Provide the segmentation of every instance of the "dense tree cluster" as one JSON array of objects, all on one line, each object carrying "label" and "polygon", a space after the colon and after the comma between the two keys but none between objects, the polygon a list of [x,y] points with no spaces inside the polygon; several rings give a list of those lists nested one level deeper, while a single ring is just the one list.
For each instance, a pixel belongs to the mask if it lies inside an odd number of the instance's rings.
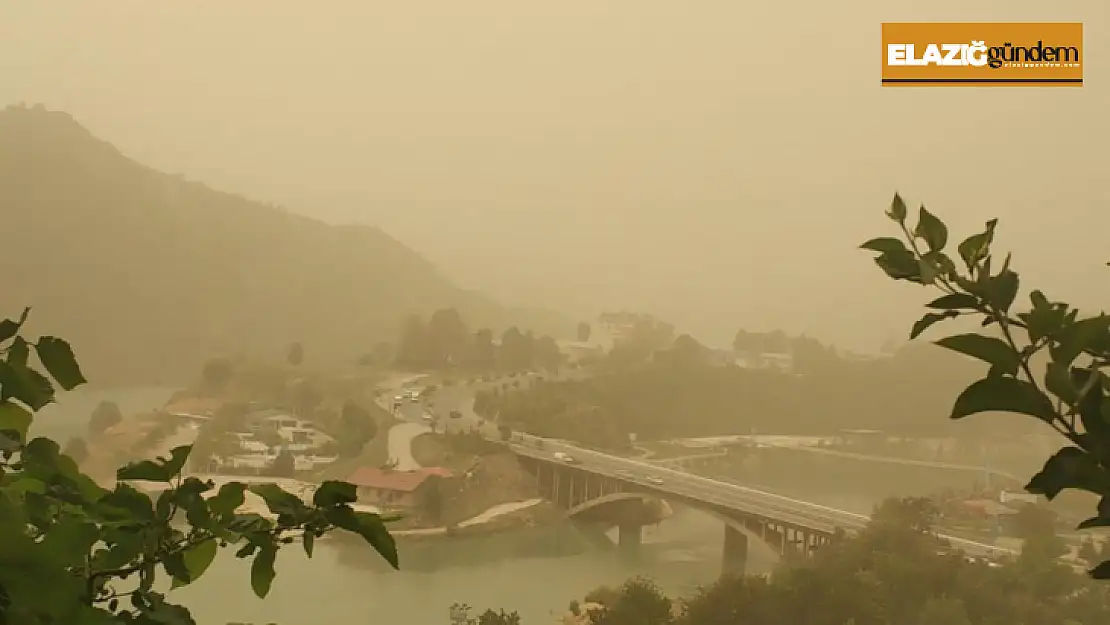
[{"label": "dense tree cluster", "polygon": [[404,323],[394,358],[397,366],[415,370],[438,370],[456,368],[480,371],[518,371],[540,368],[556,370],[564,360],[556,341],[550,336],[535,336],[531,331],[521,332],[516,326],[508,328],[497,340],[491,330],[484,328],[471,332],[458,311],[452,308],[436,310],[426,322],[420,315],[412,315]]},{"label": "dense tree cluster", "polygon": [[[928,530],[934,511],[925,499],[889,500],[877,510],[871,525],[854,537],[843,537],[807,560],[790,560],[769,576],[728,577],[685,598],[673,602],[648,580],[634,578],[619,588],[603,588],[589,594],[585,600],[603,606],[589,611],[593,625],[891,625],[1072,625],[1105,622],[1110,618],[1110,589],[1058,562],[1052,554],[1035,550],[1000,564],[970,559],[943,544]],[[1040,540],[1052,540],[1051,529],[1041,528]]]},{"label": "dense tree cluster", "polygon": [[[477,400],[476,409],[527,432],[601,446],[626,443],[629,433],[648,439],[738,434],[752,431],[814,435],[837,433],[844,428],[870,428],[908,435],[936,433],[944,428],[943,416],[950,410],[949,397],[974,377],[974,366],[930,346],[904,348],[894,355],[863,361],[838,358],[803,376],[771,368],[751,368],[720,362],[711,351],[687,336],[679,336],[667,349],[654,351],[649,361],[627,365],[626,354],[616,356],[622,364],[613,364],[613,352],[592,378],[576,380],[544,381],[523,389],[484,392]],[[921,384],[928,380],[928,392]]]}]

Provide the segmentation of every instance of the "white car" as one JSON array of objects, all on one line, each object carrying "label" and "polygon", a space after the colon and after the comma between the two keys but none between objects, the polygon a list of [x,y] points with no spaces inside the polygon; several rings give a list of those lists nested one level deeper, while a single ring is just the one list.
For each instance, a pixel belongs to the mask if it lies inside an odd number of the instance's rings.
[{"label": "white car", "polygon": [[552,455],[555,459],[565,463],[571,464],[577,461],[570,455],[563,452],[556,452]]},{"label": "white car", "polygon": [[651,476],[647,478],[648,482],[654,485],[663,485],[664,481],[660,478],[655,476]]}]

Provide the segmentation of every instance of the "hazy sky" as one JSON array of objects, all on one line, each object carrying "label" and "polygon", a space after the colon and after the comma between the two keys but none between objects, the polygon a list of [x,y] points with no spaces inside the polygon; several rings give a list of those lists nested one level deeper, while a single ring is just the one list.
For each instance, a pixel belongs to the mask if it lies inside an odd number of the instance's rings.
[{"label": "hazy sky", "polygon": [[[884,280],[857,243],[890,231],[882,212],[896,188],[912,202],[923,201],[965,235],[992,216],[1001,217],[1000,242],[1017,253],[1017,269],[1052,295],[1100,306],[1110,278],[1110,192],[1105,184],[1110,128],[1110,8],[1096,0],[956,2],[893,1],[744,3],[733,0],[608,0],[417,2],[249,0],[0,1],[0,104],[40,102],[71,113],[92,131],[144,163],[325,219],[376,223],[435,262],[460,282],[512,302],[560,307],[579,315],[613,307],[648,308],[711,341],[727,337],[739,327],[803,332],[864,349],[905,333],[925,295]],[[882,89],[879,85],[879,26],[882,21],[1085,21],[1086,85],[1080,89]]]}]

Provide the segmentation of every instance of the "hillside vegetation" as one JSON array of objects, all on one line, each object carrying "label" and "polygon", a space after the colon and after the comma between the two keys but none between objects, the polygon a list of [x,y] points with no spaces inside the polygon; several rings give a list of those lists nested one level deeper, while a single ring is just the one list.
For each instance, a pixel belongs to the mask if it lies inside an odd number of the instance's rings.
[{"label": "hillside vegetation", "polygon": [[8,228],[21,234],[0,245],[0,263],[14,268],[5,290],[5,306],[33,306],[32,325],[70,336],[92,381],[103,382],[176,381],[189,378],[207,356],[237,352],[273,354],[294,340],[302,342],[312,359],[353,359],[381,340],[395,337],[405,317],[452,306],[477,323],[500,331],[512,324],[562,336],[574,328],[553,314],[507,309],[485,297],[456,287],[423,258],[375,227],[333,226],[144,167],[95,137],[65,113],[22,107],[0,110],[0,210]]}]

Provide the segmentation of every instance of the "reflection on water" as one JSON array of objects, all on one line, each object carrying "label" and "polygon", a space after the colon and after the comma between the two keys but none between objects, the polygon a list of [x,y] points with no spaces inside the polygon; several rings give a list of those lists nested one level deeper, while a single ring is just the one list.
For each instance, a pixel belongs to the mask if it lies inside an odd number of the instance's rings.
[{"label": "reflection on water", "polygon": [[[570,601],[601,585],[617,585],[634,575],[647,575],[673,594],[687,593],[719,576],[722,529],[720,522],[699,513],[682,511],[656,528],[645,528],[645,545],[636,561],[625,561],[616,550],[600,550],[571,526],[519,529],[478,537],[403,542],[401,546],[402,571],[389,571],[366,546],[337,540],[318,546],[313,559],[307,561],[301,549],[289,548],[279,554],[278,573],[270,596],[263,602],[250,594],[248,561],[222,556],[196,585],[173,591],[174,597],[190,607],[201,625],[222,625],[228,621],[276,622],[282,625],[356,625],[360,624],[417,625],[447,625],[447,609],[453,602],[466,602],[479,609],[490,607],[519,611],[526,624],[554,623],[553,614],[562,614]],[[753,545],[750,571],[765,571],[772,565],[766,551]]]}]

